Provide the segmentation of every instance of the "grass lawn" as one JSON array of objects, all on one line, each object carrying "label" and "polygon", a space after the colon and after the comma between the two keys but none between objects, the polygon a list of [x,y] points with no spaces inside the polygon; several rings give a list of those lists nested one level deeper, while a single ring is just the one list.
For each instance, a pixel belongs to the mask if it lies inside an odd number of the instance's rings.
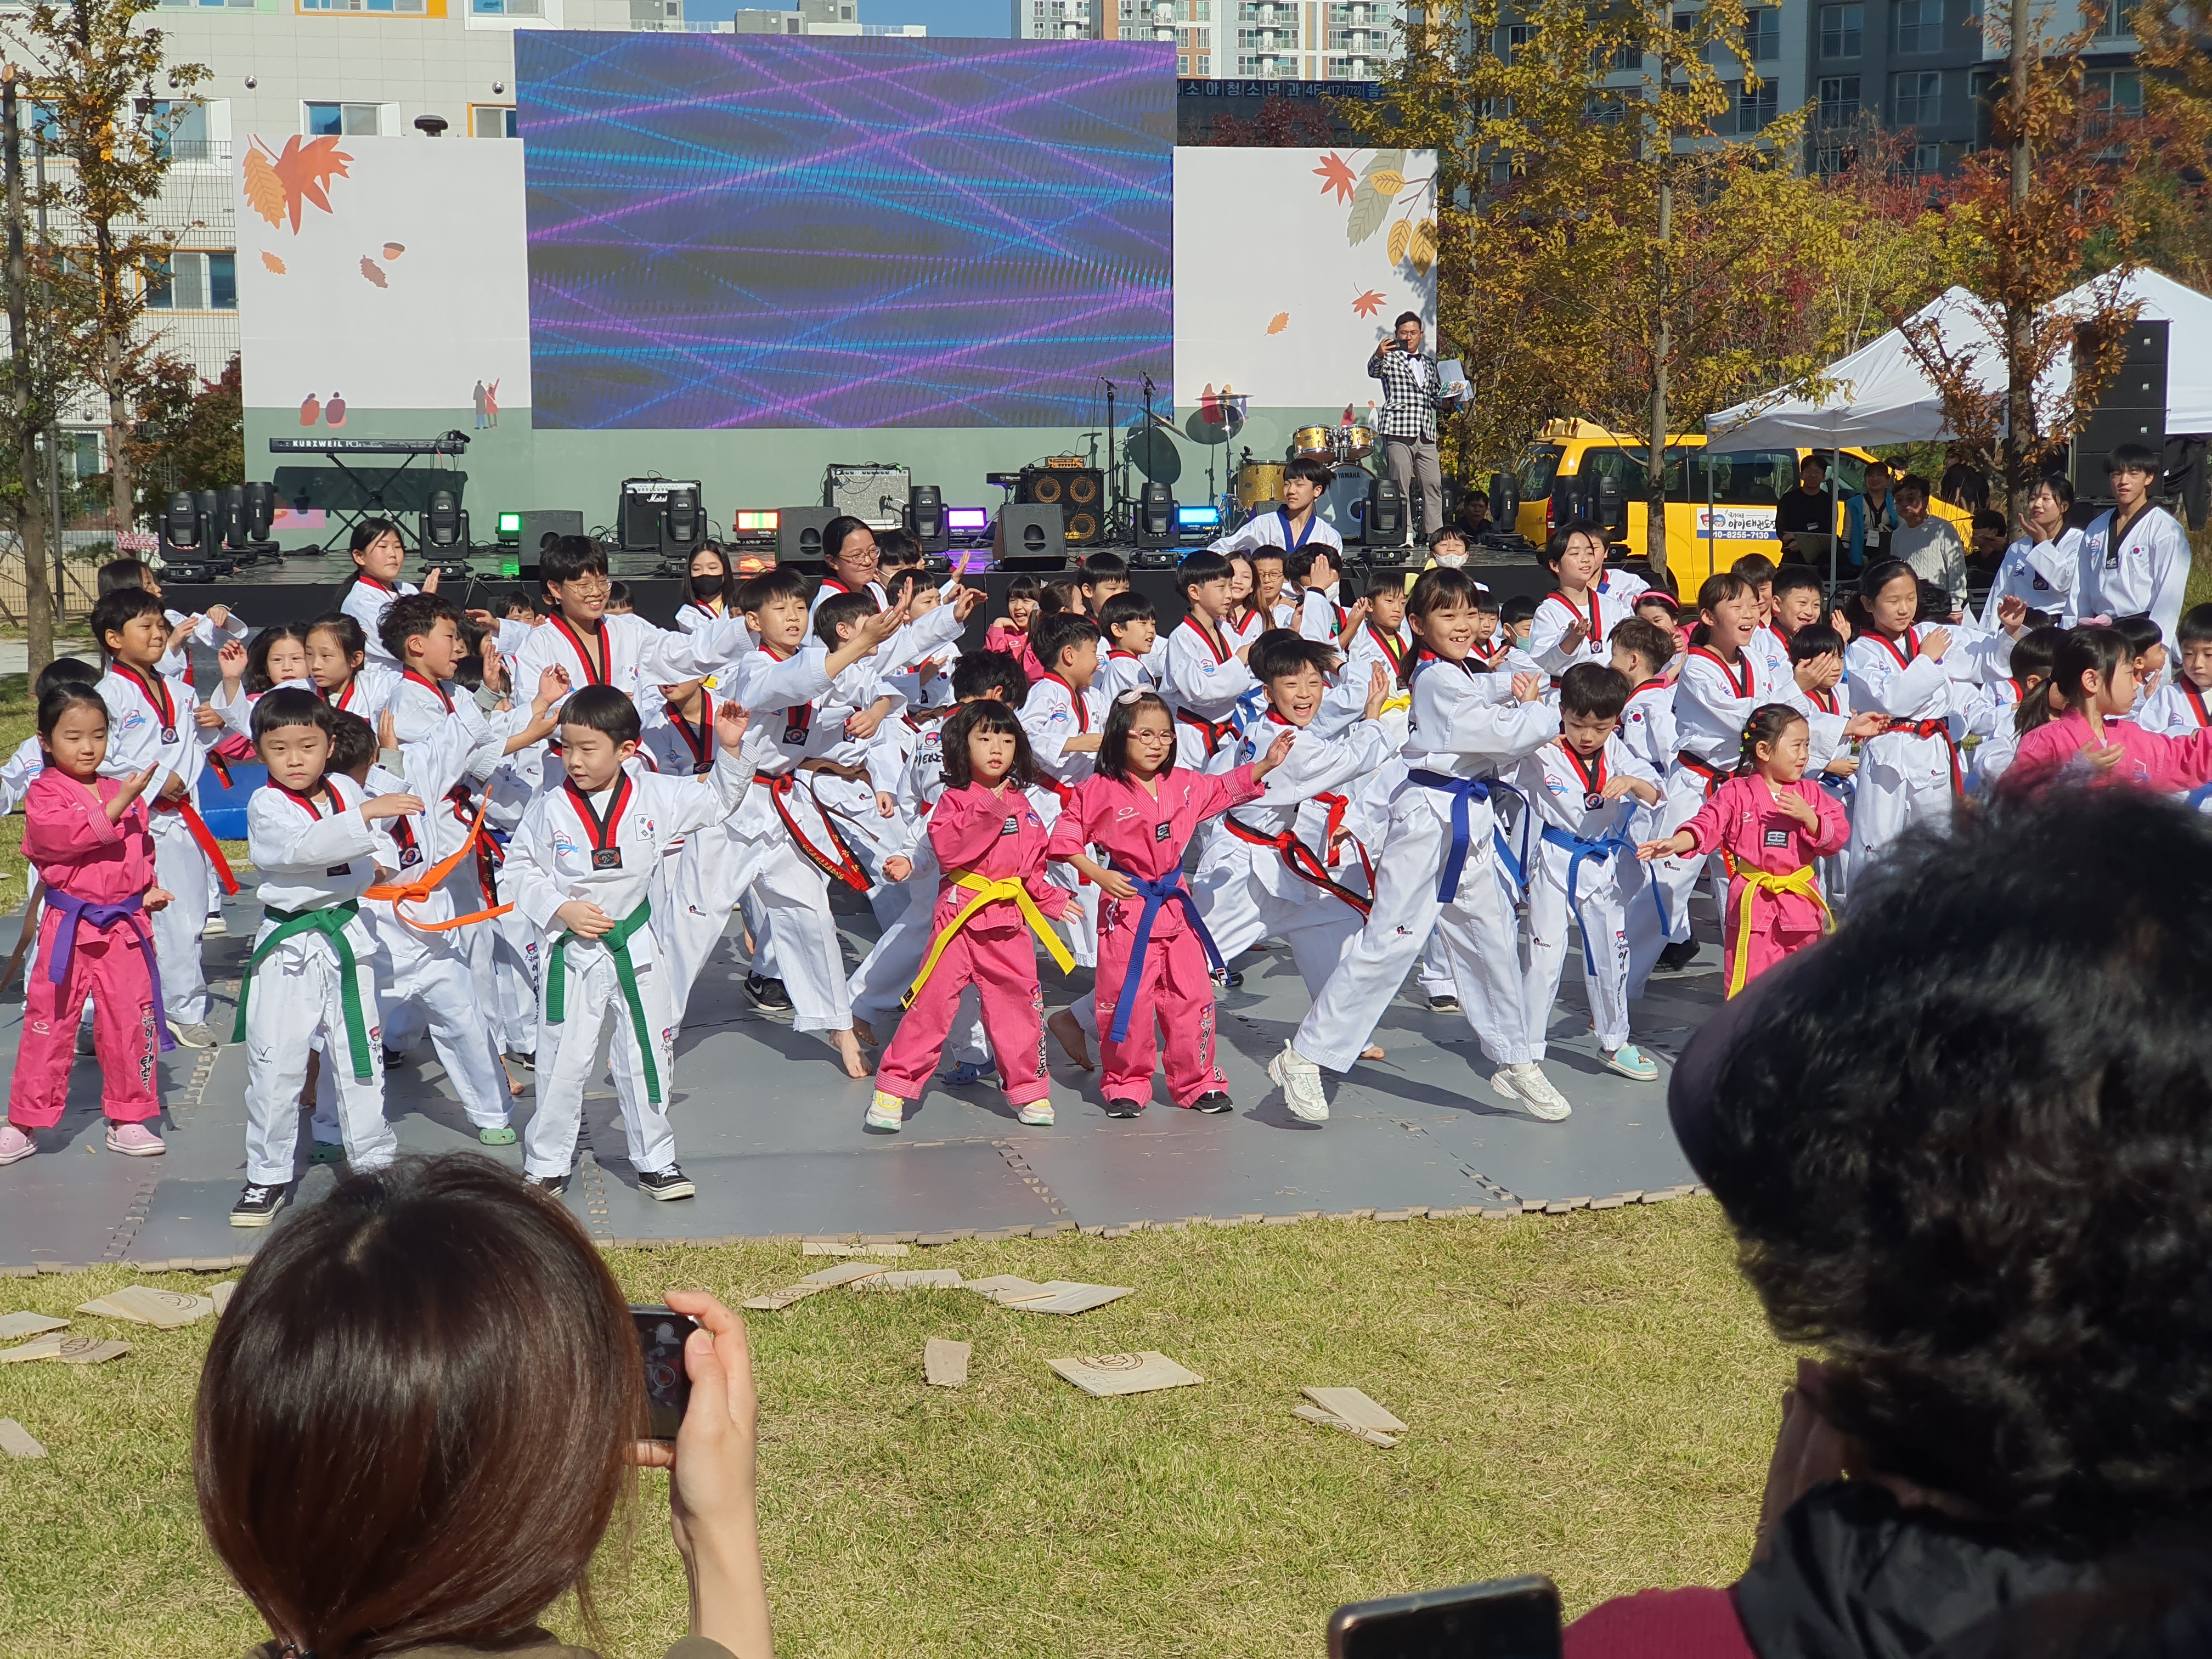
[{"label": "grass lawn", "polygon": [[[780,1647],[786,1655],[1315,1655],[1329,1609],[1345,1601],[1536,1570],[1559,1581],[1571,1612],[1643,1584],[1732,1581],[1747,1557],[1788,1362],[1740,1281],[1717,1206],[1700,1200],[1559,1218],[1336,1223],[952,1245],[901,1263],[1133,1285],[1138,1294],[1073,1320],[1012,1312],[963,1291],[826,1294],[751,1320],[763,1400],[763,1526]],[[0,1367],[0,1414],[21,1419],[50,1449],[46,1462],[0,1462],[0,1654],[236,1655],[265,1635],[207,1551],[195,1518],[188,1449],[193,1389],[212,1322],[167,1334],[80,1316],[74,1330],[128,1337],[135,1351],[107,1365]],[[646,1476],[631,1544],[607,1550],[601,1574],[609,1655],[654,1656],[682,1630],[684,1598],[659,1476]],[[635,1301],[702,1285],[735,1301],[818,1267],[790,1245],[613,1253],[610,1261]],[[1047,1370],[1050,1357],[1157,1347],[1206,1377],[1203,1387],[1094,1401]],[[1291,1415],[1304,1384],[1361,1386],[1413,1426],[1397,1450],[1382,1450]],[[0,1307],[60,1314],[135,1275],[110,1269],[0,1283]],[[925,1388],[921,1349],[931,1334],[974,1342],[970,1384],[959,1392]],[[565,1608],[553,1620],[571,1638],[585,1636]],[[149,1281],[186,1289],[206,1282],[179,1274]]]}]

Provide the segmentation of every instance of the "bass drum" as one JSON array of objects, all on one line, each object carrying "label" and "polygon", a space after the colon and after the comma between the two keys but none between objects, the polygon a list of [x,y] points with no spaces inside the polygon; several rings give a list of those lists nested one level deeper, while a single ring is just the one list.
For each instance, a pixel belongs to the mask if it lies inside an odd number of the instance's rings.
[{"label": "bass drum", "polygon": [[1364,426],[1355,425],[1338,428],[1336,434],[1336,459],[1343,463],[1354,463],[1364,460],[1375,453],[1376,441],[1372,429]]},{"label": "bass drum", "polygon": [[1261,504],[1279,501],[1285,468],[1280,463],[1247,462],[1237,470],[1237,496],[1240,508],[1249,514]]},{"label": "bass drum", "polygon": [[1308,426],[1297,428],[1292,435],[1291,447],[1293,457],[1301,459],[1309,457],[1334,460],[1335,453],[1335,428],[1323,426]]}]

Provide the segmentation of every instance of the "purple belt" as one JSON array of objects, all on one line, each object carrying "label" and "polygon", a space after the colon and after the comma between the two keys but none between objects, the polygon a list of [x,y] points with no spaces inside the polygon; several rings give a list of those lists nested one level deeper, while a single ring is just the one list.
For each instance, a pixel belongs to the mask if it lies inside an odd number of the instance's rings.
[{"label": "purple belt", "polygon": [[137,945],[148,967],[160,1052],[173,1052],[175,1045],[168,1030],[156,954],[143,915],[143,898],[136,897],[117,903],[99,903],[50,887],[46,890],[45,902],[59,917],[47,968],[48,981],[58,987],[65,983],[79,926],[85,923],[103,929],[118,921],[129,921]]}]

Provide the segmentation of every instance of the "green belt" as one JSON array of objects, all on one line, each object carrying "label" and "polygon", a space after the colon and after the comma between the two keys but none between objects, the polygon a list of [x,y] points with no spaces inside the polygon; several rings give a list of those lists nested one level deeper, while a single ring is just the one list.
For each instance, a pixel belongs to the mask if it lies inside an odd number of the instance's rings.
[{"label": "green belt", "polygon": [[291,913],[264,906],[264,917],[278,925],[253,951],[241,975],[232,1042],[246,1041],[247,1004],[254,969],[282,944],[302,933],[319,933],[328,939],[340,963],[342,1007],[354,1077],[366,1081],[376,1075],[357,981],[357,962],[344,930],[357,914],[357,901],[349,900],[337,905]]},{"label": "green belt", "polygon": [[[606,946],[613,958],[620,988],[628,1009],[641,1057],[649,1101],[658,1105],[662,1101],[653,1038],[644,1012],[635,967],[629,949],[629,939],[650,921],[650,902],[641,901],[636,908],[597,939],[583,941]],[[546,969],[546,1023],[559,1024],[564,1021],[565,983],[565,945],[581,936],[565,931],[553,944]]]}]

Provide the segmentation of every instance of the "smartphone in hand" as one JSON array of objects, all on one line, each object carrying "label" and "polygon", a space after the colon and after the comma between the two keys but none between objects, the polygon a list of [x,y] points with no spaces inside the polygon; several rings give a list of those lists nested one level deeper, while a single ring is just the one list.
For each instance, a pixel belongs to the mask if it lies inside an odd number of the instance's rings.
[{"label": "smartphone in hand", "polygon": [[674,1442],[689,1405],[691,1386],[684,1359],[684,1346],[698,1322],[666,1307],[631,1305],[629,1309],[640,1341],[648,1413],[647,1438]]},{"label": "smartphone in hand", "polygon": [[1527,1576],[1340,1607],[1332,1616],[1328,1629],[1329,1659],[1559,1659],[1561,1650],[1560,1604],[1555,1586],[1542,1576]]}]

